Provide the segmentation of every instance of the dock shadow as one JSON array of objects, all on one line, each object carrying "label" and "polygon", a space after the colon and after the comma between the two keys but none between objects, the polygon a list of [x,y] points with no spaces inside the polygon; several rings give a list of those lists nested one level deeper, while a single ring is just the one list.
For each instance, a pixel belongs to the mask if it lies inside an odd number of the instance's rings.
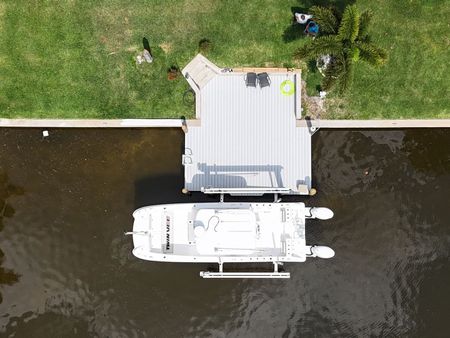
[{"label": "dock shadow", "polygon": [[267,174],[267,178],[271,181],[271,188],[283,188],[284,186],[281,173],[283,169],[283,167],[279,165],[209,165],[205,163],[198,163],[198,168],[199,174],[196,174],[193,178],[193,182],[194,186],[202,186],[207,187],[213,182],[215,182],[218,188],[224,184],[229,188],[253,188],[247,184],[246,176],[251,175],[262,175]]}]

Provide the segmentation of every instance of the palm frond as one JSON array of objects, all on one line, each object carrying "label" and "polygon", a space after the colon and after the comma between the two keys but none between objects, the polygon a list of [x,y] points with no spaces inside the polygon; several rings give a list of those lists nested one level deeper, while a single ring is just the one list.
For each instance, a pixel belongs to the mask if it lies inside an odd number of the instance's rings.
[{"label": "palm frond", "polygon": [[372,65],[377,66],[381,66],[386,62],[387,58],[387,52],[386,50],[371,43],[359,41],[356,44],[356,45],[360,52],[359,54],[359,58],[367,62]]},{"label": "palm frond", "polygon": [[319,6],[312,6],[309,11],[313,16],[314,20],[319,24],[321,32],[332,34],[336,34],[338,32],[339,24],[338,19],[335,14],[333,10],[330,8]]},{"label": "palm frond", "polygon": [[308,60],[317,58],[323,55],[331,55],[332,62],[326,68],[323,75],[322,86],[325,90],[335,90],[342,94],[349,89],[352,83],[353,75],[354,62],[361,60],[365,61],[372,65],[378,66],[384,63],[387,58],[387,52],[382,48],[378,47],[371,42],[368,30],[372,16],[372,12],[366,10],[360,14],[355,5],[350,5],[345,8],[342,17],[336,12],[331,9],[318,6],[314,6],[311,10],[317,23],[321,26],[321,30],[330,35],[321,36],[313,40],[308,40],[305,45],[299,48],[295,54],[296,57]]},{"label": "palm frond", "polygon": [[335,87],[339,74],[339,70],[337,69],[336,68],[336,64],[333,62],[328,65],[326,69],[324,74],[324,78],[322,80],[321,86],[323,90],[330,91]]},{"label": "palm frond", "polygon": [[355,5],[348,5],[345,9],[342,18],[338,31],[338,35],[341,40],[347,40],[353,43],[356,39],[358,35],[359,31],[359,27],[360,17],[358,9]]},{"label": "palm frond", "polygon": [[360,16],[359,23],[359,30],[358,37],[359,39],[363,39],[368,36],[368,29],[370,25],[373,16],[373,12],[371,10],[367,10],[363,12],[362,12]]},{"label": "palm frond", "polygon": [[295,52],[295,57],[302,59],[313,59],[323,55],[337,54],[341,51],[343,47],[341,41],[334,36],[323,36],[313,40],[309,40],[305,45],[298,49],[296,53]]},{"label": "palm frond", "polygon": [[322,81],[321,85],[323,89],[328,91],[332,90],[337,86],[338,80],[342,75],[345,70],[343,59],[345,54],[341,54],[337,56],[333,56],[332,60],[325,70],[324,77]]},{"label": "palm frond", "polygon": [[342,63],[342,70],[339,75],[336,82],[336,87],[338,91],[342,94],[346,92],[350,87],[353,81],[353,70],[354,68],[352,60],[349,58],[345,58]]}]

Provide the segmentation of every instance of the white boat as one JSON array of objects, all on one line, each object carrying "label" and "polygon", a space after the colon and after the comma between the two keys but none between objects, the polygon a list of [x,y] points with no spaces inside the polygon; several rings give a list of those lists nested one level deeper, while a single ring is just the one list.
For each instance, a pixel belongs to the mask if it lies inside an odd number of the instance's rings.
[{"label": "white boat", "polygon": [[[305,207],[304,203],[229,203],[219,202],[213,203],[166,204],[142,207],[133,213],[134,220],[133,231],[125,233],[132,235],[134,244],[133,255],[144,260],[164,262],[215,263],[219,265],[218,272],[201,271],[200,275],[205,278],[290,278],[289,272],[279,272],[278,266],[285,262],[303,262],[309,257],[332,258],[335,252],[329,247],[305,245],[305,220],[313,218],[328,219],[333,218],[333,212],[326,208]],[[222,266],[226,263],[262,263],[273,262],[274,272],[225,272]]]}]

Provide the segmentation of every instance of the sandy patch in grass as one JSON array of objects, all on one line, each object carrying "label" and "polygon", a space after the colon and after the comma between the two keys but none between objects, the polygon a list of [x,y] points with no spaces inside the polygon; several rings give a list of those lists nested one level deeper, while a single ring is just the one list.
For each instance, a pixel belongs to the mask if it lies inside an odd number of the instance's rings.
[{"label": "sandy patch in grass", "polygon": [[124,91],[124,90],[128,89],[127,74],[126,68],[125,65],[121,64],[110,74],[109,81],[114,91],[119,93]]},{"label": "sandy patch in grass", "polygon": [[159,46],[164,52],[166,54],[170,53],[172,49],[172,43],[168,42],[164,42],[159,45]]},{"label": "sandy patch in grass", "polygon": [[131,39],[133,32],[129,22],[129,17],[132,15],[130,11],[126,9],[114,9],[106,7],[104,8],[100,8],[96,10],[94,16],[97,23],[97,28],[100,34],[100,42],[105,45],[107,51],[111,53],[118,52],[125,49],[130,45]]},{"label": "sandy patch in grass", "polygon": [[264,62],[264,67],[269,68],[274,68],[278,66],[273,62]]},{"label": "sandy patch in grass", "polygon": [[326,98],[325,107],[325,111],[320,117],[323,119],[348,119],[354,117],[352,113],[348,111],[346,99],[335,97],[330,98]]},{"label": "sandy patch in grass", "polygon": [[181,36],[187,36],[195,34],[199,30],[197,18],[204,17],[209,18],[213,18],[214,16],[213,12],[218,8],[219,2],[216,0],[185,0],[184,2],[174,7],[172,11],[172,16],[169,17],[171,24],[170,28],[174,34]]},{"label": "sandy patch in grass", "polygon": [[218,0],[185,0],[183,6],[183,12],[186,14],[190,14],[203,13],[201,14],[209,13],[213,11],[217,8],[218,4]]},{"label": "sandy patch in grass", "polygon": [[135,52],[139,50],[139,47],[137,46],[131,46],[127,48],[126,47],[126,51],[131,52]]},{"label": "sandy patch in grass", "polygon": [[25,60],[32,65],[36,65],[40,63],[41,59],[40,57],[28,50],[24,50],[22,55]]}]

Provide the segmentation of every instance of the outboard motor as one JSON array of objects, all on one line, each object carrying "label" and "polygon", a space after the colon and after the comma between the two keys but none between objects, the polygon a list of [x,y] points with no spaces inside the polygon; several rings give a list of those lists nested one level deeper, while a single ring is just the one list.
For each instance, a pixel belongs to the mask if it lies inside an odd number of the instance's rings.
[{"label": "outboard motor", "polygon": [[327,208],[323,207],[311,207],[310,210],[311,217],[323,220],[331,219],[334,215],[333,211]]},{"label": "outboard motor", "polygon": [[310,250],[312,254],[312,257],[318,257],[324,259],[328,259],[334,257],[335,253],[334,250],[329,247],[325,246],[317,246],[315,245],[310,247]]}]

